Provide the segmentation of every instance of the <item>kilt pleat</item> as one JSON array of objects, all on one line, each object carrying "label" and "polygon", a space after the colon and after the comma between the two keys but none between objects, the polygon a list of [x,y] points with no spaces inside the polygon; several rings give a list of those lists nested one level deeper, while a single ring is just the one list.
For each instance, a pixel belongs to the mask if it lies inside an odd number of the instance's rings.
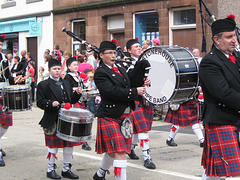
[{"label": "kilt pleat", "polygon": [[197,112],[198,106],[195,100],[191,99],[193,100],[190,100],[181,104],[178,110],[174,111],[170,108],[169,108],[165,118],[164,122],[166,122],[183,127],[193,125],[197,123],[199,123]]},{"label": "kilt pleat", "polygon": [[4,125],[11,126],[13,125],[12,116],[12,112],[3,112],[3,100],[4,99],[0,98],[0,124]]},{"label": "kilt pleat", "polygon": [[201,165],[202,163],[202,165],[206,171],[206,175],[209,176],[220,176],[218,177],[227,176],[239,176],[240,174],[240,151],[237,134],[237,127],[232,125],[215,125],[205,124],[205,138]]},{"label": "kilt pleat", "polygon": [[130,117],[130,118],[133,123],[133,133],[140,133],[144,131],[150,131],[152,127],[152,126],[154,111],[153,105],[146,106],[141,104],[142,105],[139,105],[139,101],[135,101],[135,109],[132,113]]},{"label": "kilt pleat", "polygon": [[127,116],[125,114],[118,119],[108,118],[109,117],[102,118],[98,118],[97,127],[97,135],[95,147],[95,151],[99,154],[105,153],[105,152],[109,154],[125,152],[125,153],[129,154],[131,150],[131,146],[132,138],[125,139],[121,132],[121,128],[120,130],[122,120]]},{"label": "kilt pleat", "polygon": [[82,142],[71,142],[63,140],[56,136],[56,134],[52,135],[46,135],[45,133],[45,140],[46,146],[48,146],[50,148],[59,148],[70,147],[77,146],[83,144]]}]

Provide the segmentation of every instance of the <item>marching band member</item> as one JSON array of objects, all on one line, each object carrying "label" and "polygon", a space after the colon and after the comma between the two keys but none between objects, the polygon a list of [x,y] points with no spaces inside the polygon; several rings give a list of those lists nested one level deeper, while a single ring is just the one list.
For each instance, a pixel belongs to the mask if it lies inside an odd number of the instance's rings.
[{"label": "marching band member", "polygon": [[[83,81],[78,71],[78,65],[77,61],[75,57],[73,57],[69,58],[66,62],[67,69],[67,73],[64,79],[70,82],[71,85],[74,91],[77,87],[79,87],[83,88]],[[73,105],[73,107],[78,108],[86,109],[85,108],[85,104],[83,103],[79,103],[79,100],[77,103]]]},{"label": "marching band member", "polygon": [[[139,159],[139,157],[135,154],[134,149],[137,144],[138,140],[140,142],[140,146],[141,146],[144,159],[144,166],[147,168],[151,169],[155,169],[156,167],[154,163],[153,163],[150,155],[149,140],[149,132],[151,129],[153,120],[153,116],[154,112],[153,105],[149,104],[148,106],[143,104],[139,99],[135,101],[136,108],[134,112],[132,113],[131,118],[133,122],[133,130],[134,134],[133,135],[131,152],[128,156],[132,159]],[[141,54],[142,50],[141,46],[137,39],[132,39],[127,42],[126,47],[131,56],[131,58],[137,61]]]},{"label": "marching band member", "polygon": [[220,177],[226,176],[226,179],[239,179],[240,173],[240,159],[239,136],[237,130],[237,123],[240,118],[240,74],[239,70],[240,66],[240,58],[239,53],[234,50],[236,43],[236,24],[234,15],[231,15],[226,18],[214,21],[211,26],[213,43],[212,49],[201,61],[199,74],[200,80],[200,84],[202,88],[204,96],[203,115],[203,120],[205,128],[205,139],[202,157],[202,165],[204,168],[204,172],[202,178],[203,180],[218,179],[220,180]]},{"label": "marching band member", "polygon": [[[5,83],[8,79],[10,84],[14,84],[14,80],[17,84],[17,82],[21,82],[25,79],[21,77],[23,76],[19,76],[15,77],[15,80],[11,75],[10,77],[10,72],[8,67],[9,65],[7,58],[3,53],[1,53],[5,36],[6,35],[0,35],[0,72],[1,70],[0,79],[0,85]],[[1,144],[1,140],[3,136],[7,131],[9,126],[12,126],[12,113],[10,112],[4,112],[3,109],[3,100],[1,96],[0,97],[0,167],[3,166],[5,166],[5,162],[4,161],[3,156],[6,156],[6,154],[2,149]]]},{"label": "marching band member", "polygon": [[[73,90],[77,88],[79,85],[82,89],[84,87],[83,83],[83,79],[81,77],[81,73],[78,72],[78,63],[76,58],[74,57],[70,57],[66,62],[67,69],[67,73],[64,79],[70,82],[71,86],[72,86]],[[80,102],[80,100],[75,104],[72,106],[75,108],[80,108],[85,109],[85,104],[84,102]],[[82,146],[82,149],[87,150],[91,150],[91,148],[86,141]]]},{"label": "marching band member", "polygon": [[[198,115],[198,107],[197,103],[195,99],[190,99],[190,100],[179,104],[179,105],[172,104],[169,108],[165,118],[164,122],[167,122],[173,124],[170,130],[170,133],[168,138],[166,141],[167,145],[170,146],[177,146],[177,145],[174,141],[174,137],[175,137],[180,128],[180,127],[184,127],[192,125],[192,129],[196,135],[200,143],[200,147],[203,147],[204,139],[204,138],[201,127],[199,122]],[[171,107],[172,105],[178,107]]]},{"label": "marching band member", "polygon": [[[105,175],[112,164],[114,167],[114,172],[116,180],[126,180],[126,170],[127,166],[126,153],[130,153],[131,149],[131,143],[132,139],[123,135],[123,132],[121,132],[121,124],[126,120],[126,117],[130,116],[130,111],[135,108],[134,100],[138,99],[138,95],[143,96],[145,91],[145,87],[131,88],[130,81],[125,69],[116,66],[115,61],[117,53],[116,50],[116,46],[113,42],[107,41],[103,41],[100,45],[99,51],[99,55],[101,59],[100,64],[95,73],[94,80],[96,85],[99,90],[101,97],[101,101],[99,109],[97,111],[96,116],[98,117],[97,128],[96,148],[96,152],[99,154],[105,153],[100,167],[93,177],[94,180],[105,180]],[[131,124],[130,119],[128,122]]]},{"label": "marching band member", "polygon": [[46,146],[48,146],[48,162],[47,177],[53,179],[62,179],[55,171],[56,168],[55,159],[57,159],[56,155],[58,151],[58,148],[63,148],[63,163],[62,176],[72,179],[78,179],[79,177],[71,171],[71,163],[70,163],[73,151],[73,147],[81,144],[82,143],[70,142],[61,139],[56,136],[56,125],[58,117],[58,112],[62,103],[72,102],[70,103],[74,104],[79,100],[81,92],[81,87],[76,87],[74,94],[71,86],[69,82],[60,78],[61,66],[61,61],[54,59],[50,59],[48,64],[50,76],[47,80],[42,81],[38,84],[37,91],[37,106],[44,110],[44,114],[39,124],[43,127],[44,130]]}]

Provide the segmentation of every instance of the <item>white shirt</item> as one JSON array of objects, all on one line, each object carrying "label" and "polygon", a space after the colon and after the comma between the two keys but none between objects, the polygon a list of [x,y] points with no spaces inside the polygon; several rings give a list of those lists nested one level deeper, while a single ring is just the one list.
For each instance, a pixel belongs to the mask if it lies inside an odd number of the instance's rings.
[{"label": "white shirt", "polygon": [[87,63],[91,64],[93,66],[94,70],[96,69],[97,65],[96,60],[93,55],[90,55],[87,59]]}]

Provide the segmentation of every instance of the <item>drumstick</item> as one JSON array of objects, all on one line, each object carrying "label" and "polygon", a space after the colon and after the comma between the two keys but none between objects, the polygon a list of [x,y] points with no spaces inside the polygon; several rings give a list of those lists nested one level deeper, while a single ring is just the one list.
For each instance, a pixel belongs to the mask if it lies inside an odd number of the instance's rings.
[{"label": "drumstick", "polygon": [[10,67],[10,65],[8,66],[0,72],[0,74],[1,74]]},{"label": "drumstick", "polygon": [[82,91],[88,91],[88,89],[82,89]]},{"label": "drumstick", "polygon": [[14,83],[16,84],[17,82],[22,76],[19,76]]}]

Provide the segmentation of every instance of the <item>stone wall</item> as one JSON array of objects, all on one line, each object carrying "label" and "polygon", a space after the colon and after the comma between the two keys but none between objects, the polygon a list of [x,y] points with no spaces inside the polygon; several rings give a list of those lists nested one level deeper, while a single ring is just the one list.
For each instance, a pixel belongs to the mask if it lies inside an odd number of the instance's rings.
[{"label": "stone wall", "polygon": [[[82,9],[81,10],[75,9],[71,11],[67,10],[66,12],[62,11],[57,11],[64,9],[64,6],[74,6],[81,5],[78,7],[82,7],[81,4],[82,3],[86,4],[86,2],[91,3],[91,0],[70,0],[66,1],[62,0],[54,0],[54,44],[58,44],[64,49],[71,51],[71,38],[61,31],[62,27],[65,27],[69,30],[71,30],[71,21],[75,19],[86,19],[86,41],[99,47],[99,43],[104,40],[110,40],[110,34],[107,30],[106,24],[107,17],[115,15],[123,15],[125,19],[125,42],[133,37],[133,14],[137,12],[157,10],[159,15],[159,34],[161,42],[165,45],[169,45],[169,12],[172,8],[191,7],[196,7],[196,47],[201,49],[202,43],[202,29],[200,16],[199,9],[199,2],[196,0],[151,0],[147,1],[137,0],[135,1],[135,5],[132,0],[126,1],[122,0],[123,4],[119,5],[109,6],[98,8],[95,6],[91,9],[86,10]],[[221,0],[205,0],[209,7],[217,17],[221,15],[223,18],[224,14],[230,14],[230,10],[234,8],[226,7],[220,4],[226,3],[230,5],[229,1]],[[207,48],[207,53],[211,48],[212,43],[211,38],[211,30],[205,22],[204,24],[204,29],[206,34]],[[209,17],[203,6],[203,14],[209,21]],[[240,2],[237,2],[240,0],[229,0],[235,2],[239,7]],[[104,2],[103,0],[98,2]],[[236,8],[236,12],[239,8]],[[206,55],[203,52],[202,55]],[[115,2],[120,0],[116,0]]]}]

